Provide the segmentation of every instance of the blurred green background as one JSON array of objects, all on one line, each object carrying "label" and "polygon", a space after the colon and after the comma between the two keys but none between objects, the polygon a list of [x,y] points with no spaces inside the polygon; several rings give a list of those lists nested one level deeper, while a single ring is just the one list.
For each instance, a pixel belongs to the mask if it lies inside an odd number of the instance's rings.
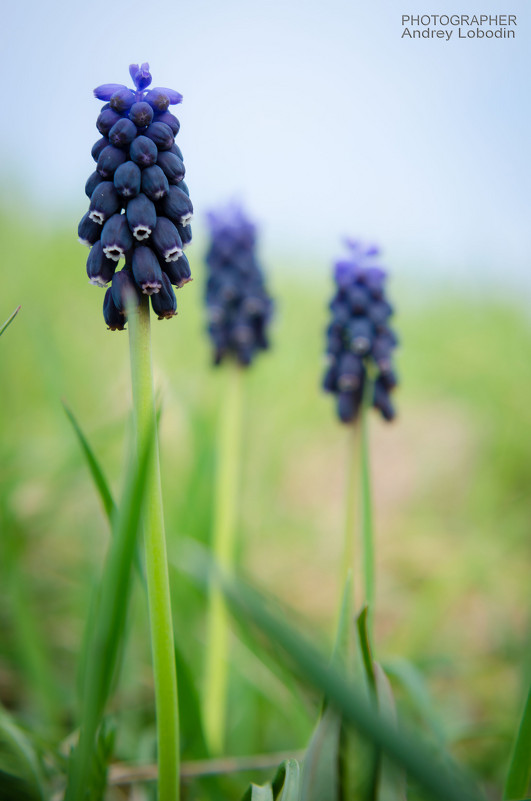
[{"label": "blurred green background", "polygon": [[[427,289],[394,273],[389,290],[397,308],[395,323],[401,339],[397,421],[388,426],[373,415],[371,430],[377,548],[376,645],[382,661],[409,659],[424,674],[442,727],[455,755],[483,778],[493,794],[502,782],[529,672],[529,564],[531,392],[531,331],[528,312],[519,298],[485,290],[466,295],[442,280]],[[107,525],[61,400],[68,402],[101,460],[116,496],[128,447],[130,402],[128,334],[107,332],[101,313],[103,292],[87,284],[84,251],[70,229],[46,229],[3,213],[0,219],[4,277],[0,314],[3,321],[20,302],[22,310],[0,341],[0,526],[0,700],[33,731],[68,731],[75,723],[76,667],[91,586],[101,566],[108,537]],[[276,594],[293,609],[298,624],[329,647],[336,617],[347,435],[335,418],[331,399],[320,391],[323,337],[331,286],[328,264],[314,263],[302,271],[281,258],[266,265],[276,304],[272,351],[259,359],[245,379],[244,460],[241,486],[240,563],[258,585]],[[190,250],[194,281],[178,293],[179,317],[153,324],[155,379],[162,406],[161,457],[177,638],[197,683],[201,682],[205,599],[179,570],[179,538],[209,541],[216,418],[224,397],[225,371],[211,368],[202,310],[203,245],[199,238]],[[304,748],[315,721],[316,703],[243,636],[234,633],[229,722],[229,752],[237,755]],[[153,760],[154,735],[149,641],[143,595],[137,588],[130,623],[130,641],[114,706],[119,725],[117,756],[143,762]],[[201,755],[185,710],[184,752],[189,758]],[[400,702],[414,713],[397,686]]]}]

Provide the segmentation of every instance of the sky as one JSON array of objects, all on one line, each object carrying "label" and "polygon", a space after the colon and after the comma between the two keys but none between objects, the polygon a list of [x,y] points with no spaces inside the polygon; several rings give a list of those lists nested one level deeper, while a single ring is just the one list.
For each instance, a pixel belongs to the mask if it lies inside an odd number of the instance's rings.
[{"label": "sky", "polygon": [[[264,2],[197,0],[191,3],[93,0],[89,3],[28,0],[7,6],[0,35],[4,72],[3,104],[12,113],[0,128],[1,175],[6,193],[2,204],[32,208],[47,222],[72,219],[73,228],[85,210],[84,182],[94,167],[89,148],[99,136],[94,124],[101,104],[91,96],[93,87],[106,82],[129,83],[128,64],[149,61],[154,85],[175,87],[185,98],[177,113],[182,125],[177,141],[183,152],[199,231],[207,209],[233,199],[240,200],[260,223],[265,252],[281,251],[296,265],[324,263],[341,254],[341,238],[347,235],[381,243],[388,261],[429,281],[431,274],[450,274],[476,283],[484,275],[531,287],[530,118],[531,14],[527,0],[484,0],[472,8],[442,1],[436,8],[382,0],[369,4],[354,0],[271,0]],[[516,13],[516,40],[402,39],[402,13]]]}]

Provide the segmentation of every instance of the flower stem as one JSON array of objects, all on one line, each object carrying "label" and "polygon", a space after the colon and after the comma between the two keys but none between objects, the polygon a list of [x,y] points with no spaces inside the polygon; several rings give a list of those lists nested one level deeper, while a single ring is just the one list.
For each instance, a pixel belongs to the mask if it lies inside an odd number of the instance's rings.
[{"label": "flower stem", "polygon": [[360,419],[360,484],[361,506],[361,527],[363,555],[364,601],[368,606],[367,619],[367,624],[369,636],[372,642],[372,625],[374,614],[375,582],[374,553],[374,541],[370,468],[369,449],[369,414],[373,389],[373,382],[368,377],[362,405]]},{"label": "flower stem", "polygon": [[[240,467],[242,393],[242,368],[231,362],[224,371],[226,380],[225,397],[220,412],[217,449],[217,465],[215,489],[212,551],[217,564],[224,574],[231,574],[234,565],[238,486]],[[210,589],[209,600],[204,698],[204,720],[206,741],[211,754],[223,754],[226,731],[226,712],[228,673],[229,625],[226,603],[219,587],[213,584]]]},{"label": "flower stem", "polygon": [[[148,473],[144,517],[144,537],[145,559],[154,677],[158,751],[158,801],[178,801],[180,772],[179,725],[177,686],[171,606],[160,475],[158,444],[155,433],[152,467]],[[130,352],[134,411],[137,445],[145,441],[146,433],[155,428],[155,408],[151,357],[149,298],[142,296],[138,310],[129,312]]]},{"label": "flower stem", "polygon": [[358,471],[358,453],[357,442],[359,429],[355,423],[351,423],[347,428],[347,453],[345,499],[343,554],[341,569],[340,591],[343,592],[349,572],[352,572],[352,593],[354,596],[354,571],[355,549],[356,514],[358,499]]}]

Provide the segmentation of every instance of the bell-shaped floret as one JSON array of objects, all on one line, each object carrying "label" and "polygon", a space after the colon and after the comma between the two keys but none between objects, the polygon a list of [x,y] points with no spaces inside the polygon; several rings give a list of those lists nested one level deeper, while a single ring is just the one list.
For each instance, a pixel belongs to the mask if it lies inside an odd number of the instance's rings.
[{"label": "bell-shaped floret", "polygon": [[155,254],[151,248],[144,246],[137,246],[134,250],[132,260],[133,275],[137,284],[141,289],[144,294],[151,295],[160,291],[162,284],[162,271],[157,258]]},{"label": "bell-shaped floret", "polygon": [[128,307],[133,304],[138,305],[139,299],[139,290],[135,282],[131,269],[125,266],[123,269],[114,273],[112,280],[111,290],[114,304],[117,309],[121,314],[125,315]]},{"label": "bell-shaped floret", "polygon": [[162,266],[164,271],[173,285],[180,288],[192,280],[190,266],[187,258],[183,253],[177,261],[163,262]]},{"label": "bell-shaped floret", "polygon": [[140,193],[127,204],[126,214],[129,227],[135,238],[139,241],[146,239],[151,235],[157,224],[157,215],[155,207],[152,201],[144,194]]},{"label": "bell-shaped floret", "polygon": [[107,257],[102,246],[102,242],[98,241],[92,247],[87,260],[86,270],[91,284],[102,287],[107,285],[112,278],[115,270],[116,262]]},{"label": "bell-shaped floret", "polygon": [[154,311],[157,315],[159,319],[169,319],[177,314],[177,300],[169,279],[166,274],[162,271],[162,284],[159,292],[151,296],[151,303]]},{"label": "bell-shaped floret", "polygon": [[89,209],[89,216],[91,220],[101,225],[121,208],[121,201],[112,182],[108,181],[102,181],[95,189],[91,197]]},{"label": "bell-shaped floret", "polygon": [[176,227],[167,217],[158,217],[156,226],[152,234],[152,239],[154,246],[165,262],[177,261],[182,254],[182,242]]},{"label": "bell-shaped floret", "polygon": [[91,219],[88,211],[80,221],[78,228],[78,236],[80,243],[90,247],[96,243],[100,239],[102,231],[102,226]]},{"label": "bell-shaped floret", "polygon": [[108,258],[116,262],[133,248],[133,239],[125,214],[116,213],[104,223],[101,239],[101,243],[103,247],[103,251]]},{"label": "bell-shaped floret", "polygon": [[104,319],[110,331],[125,330],[125,317],[119,312],[114,303],[112,296],[111,288],[108,288],[104,298],[103,307],[103,313]]},{"label": "bell-shaped floret", "polygon": [[180,187],[171,185],[168,193],[161,202],[161,208],[164,215],[170,219],[173,223],[185,226],[190,222],[193,216],[193,207],[189,197]]}]

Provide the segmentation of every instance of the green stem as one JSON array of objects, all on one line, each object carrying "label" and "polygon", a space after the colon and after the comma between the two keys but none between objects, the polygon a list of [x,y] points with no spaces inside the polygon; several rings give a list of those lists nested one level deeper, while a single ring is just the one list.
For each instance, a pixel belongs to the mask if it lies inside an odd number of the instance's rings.
[{"label": "green stem", "polygon": [[356,517],[358,481],[357,442],[358,430],[356,424],[350,424],[347,430],[347,463],[346,472],[345,505],[343,551],[341,570],[340,590],[343,592],[349,572],[352,571],[352,595],[354,591],[354,569]]},{"label": "green stem", "polygon": [[369,416],[373,387],[373,383],[368,377],[361,410],[360,423],[361,434],[360,439],[360,477],[361,499],[361,523],[363,554],[364,600],[368,607],[367,616],[368,633],[372,642],[372,625],[374,614],[375,582],[374,551],[374,541],[369,449]]},{"label": "green stem", "polygon": [[[217,465],[215,489],[212,550],[215,559],[224,574],[231,575],[234,567],[237,506],[241,445],[242,370],[238,365],[230,363],[225,371],[227,383],[224,400],[220,412],[217,451]],[[210,587],[209,600],[204,697],[204,723],[206,740],[211,754],[223,754],[226,732],[226,706],[228,675],[229,626],[228,613],[224,597],[217,584]]]},{"label": "green stem", "polygon": [[[152,466],[148,474],[144,515],[144,539],[147,589],[153,662],[157,728],[158,756],[158,801],[176,801],[179,797],[180,759],[178,702],[173,630],[160,475],[160,470],[157,437],[155,437]],[[155,407],[151,358],[150,321],[149,301],[147,297],[142,297],[135,320],[129,323],[133,399],[137,446],[141,444],[150,430],[155,428]]]}]

